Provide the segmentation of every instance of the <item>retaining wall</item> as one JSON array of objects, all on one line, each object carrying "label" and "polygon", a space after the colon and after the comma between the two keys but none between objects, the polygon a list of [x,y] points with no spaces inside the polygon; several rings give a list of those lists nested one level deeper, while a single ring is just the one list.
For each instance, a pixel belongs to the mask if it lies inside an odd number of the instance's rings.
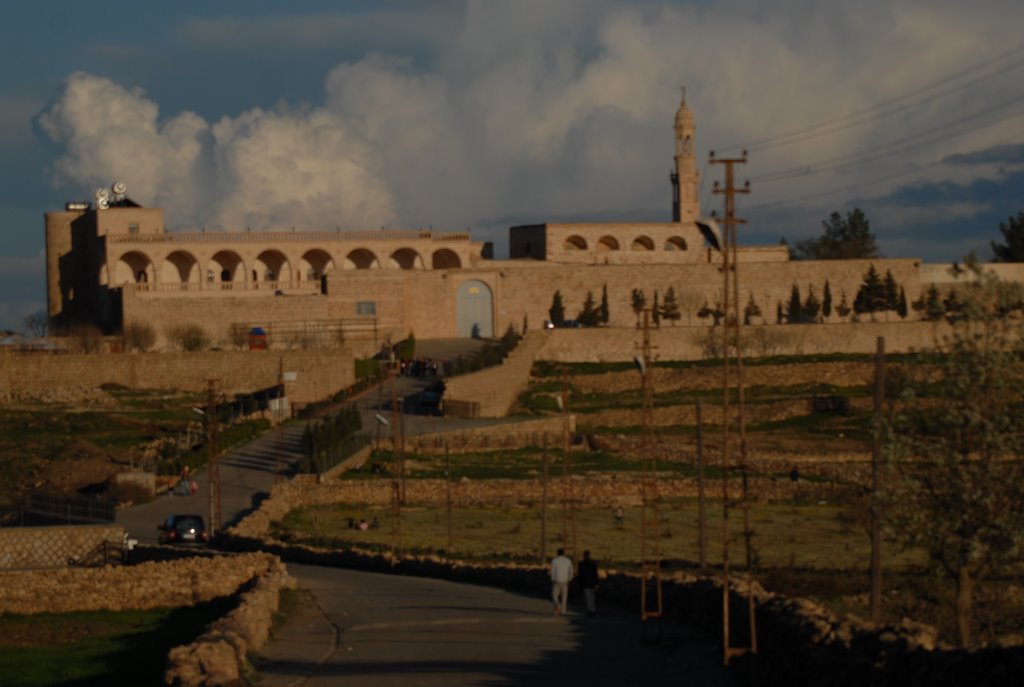
[{"label": "retaining wall", "polygon": [[350,351],[338,349],[318,351],[243,351],[155,353],[46,354],[9,352],[0,354],[0,400],[24,397],[35,398],[61,387],[97,388],[104,384],[117,384],[134,389],[175,389],[200,392],[207,389],[208,380],[217,379],[218,391],[227,394],[246,392],[271,387],[280,383],[281,374],[285,373],[285,391],[292,403],[301,405],[325,399],[355,383],[354,359]]}]

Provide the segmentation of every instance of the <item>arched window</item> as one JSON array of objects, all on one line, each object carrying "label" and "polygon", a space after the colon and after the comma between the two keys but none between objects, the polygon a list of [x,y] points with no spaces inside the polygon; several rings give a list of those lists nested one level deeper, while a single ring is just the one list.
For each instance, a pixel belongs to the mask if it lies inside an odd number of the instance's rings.
[{"label": "arched window", "polygon": [[687,245],[684,239],[678,236],[674,236],[667,239],[664,247],[666,251],[687,251]]}]

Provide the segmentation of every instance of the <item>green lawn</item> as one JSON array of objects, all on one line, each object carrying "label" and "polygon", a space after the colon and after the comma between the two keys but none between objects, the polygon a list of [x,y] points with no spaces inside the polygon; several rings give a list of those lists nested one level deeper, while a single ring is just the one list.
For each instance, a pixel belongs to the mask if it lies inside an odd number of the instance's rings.
[{"label": "green lawn", "polygon": [[120,685],[131,685],[140,687],[162,685],[168,649],[193,641],[212,622],[233,609],[233,600],[220,600],[193,607],[116,612],[106,611],[27,615],[0,615],[0,685],[7,687],[38,687],[62,684],[78,687]]}]

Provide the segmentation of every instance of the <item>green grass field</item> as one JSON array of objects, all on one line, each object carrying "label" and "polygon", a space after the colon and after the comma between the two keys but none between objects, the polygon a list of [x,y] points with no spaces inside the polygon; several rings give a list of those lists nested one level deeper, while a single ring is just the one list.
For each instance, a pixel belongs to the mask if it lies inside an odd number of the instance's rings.
[{"label": "green grass field", "polygon": [[142,687],[162,685],[168,651],[173,647],[190,642],[202,632],[206,625],[231,610],[234,601],[221,600],[193,607],[116,612],[103,611],[29,615],[0,614],[0,685],[7,687],[40,687],[58,685],[92,686],[127,685]]},{"label": "green grass field", "polygon": [[[400,546],[405,553],[448,552],[466,559],[533,561],[541,560],[543,513],[540,503],[517,506],[453,507],[451,517],[451,548],[449,552],[449,518],[446,507],[403,507],[400,514],[393,508],[350,504],[310,507],[291,512],[274,533],[279,537],[332,548],[357,547],[385,551]],[[813,569],[850,570],[867,569],[869,557],[868,535],[850,523],[839,506],[777,502],[757,505],[750,511],[752,552],[758,567],[796,567]],[[547,555],[563,544],[578,553],[586,548],[607,565],[628,569],[640,564],[641,508],[624,508],[624,524],[616,525],[613,508],[583,507],[568,510],[553,496],[548,508],[544,542]],[[693,568],[699,560],[698,509],[696,498],[659,503],[660,556],[670,567]],[[723,513],[720,500],[708,500],[706,507],[706,562],[713,567],[721,564],[723,551]],[[743,511],[732,510],[729,518],[731,561],[745,561]],[[893,551],[888,563],[899,568],[922,562],[922,556]],[[363,531],[349,529],[348,521],[379,519],[380,529]]]}]

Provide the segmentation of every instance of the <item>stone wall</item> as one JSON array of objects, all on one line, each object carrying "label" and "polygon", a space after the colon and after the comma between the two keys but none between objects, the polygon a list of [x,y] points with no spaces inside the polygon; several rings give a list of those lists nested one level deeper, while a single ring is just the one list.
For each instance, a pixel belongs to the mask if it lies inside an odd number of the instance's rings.
[{"label": "stone wall", "polygon": [[[743,328],[747,354],[751,356],[827,354],[836,353],[875,353],[879,335],[885,338],[887,353],[900,353],[932,346],[938,337],[949,331],[947,324],[932,322],[863,322],[798,325],[756,325]],[[636,354],[643,334],[632,326],[623,328],[559,329],[547,331],[545,344],[537,353],[536,359],[562,362],[630,362]],[[708,357],[708,346],[718,346],[722,330],[703,326],[663,326],[650,331],[654,360],[700,360]]]},{"label": "stone wall", "polygon": [[[450,453],[459,453],[505,449],[517,449],[529,446],[542,446],[544,433],[548,435],[550,446],[560,445],[566,419],[560,416],[549,416],[530,420],[518,420],[514,422],[499,424],[491,424],[479,427],[428,434],[417,435],[406,439],[406,447],[415,452],[442,453],[447,445]],[[569,432],[576,432],[576,415],[569,414]]]},{"label": "stone wall", "polygon": [[188,391],[206,391],[209,379],[216,379],[218,392],[230,394],[267,388],[278,384],[281,372],[295,372],[293,380],[286,375],[285,390],[292,403],[300,405],[325,399],[355,383],[354,359],[350,351],[338,349],[318,351],[236,351],[181,353],[71,354],[0,353],[0,399],[31,395],[66,386],[97,388],[106,383],[116,384],[135,389],[176,389]]},{"label": "stone wall", "polygon": [[0,570],[7,570],[67,567],[71,563],[90,564],[103,561],[104,551],[111,555],[119,555],[123,545],[125,533],[124,528],[118,525],[70,525],[68,526],[0,528]]}]

